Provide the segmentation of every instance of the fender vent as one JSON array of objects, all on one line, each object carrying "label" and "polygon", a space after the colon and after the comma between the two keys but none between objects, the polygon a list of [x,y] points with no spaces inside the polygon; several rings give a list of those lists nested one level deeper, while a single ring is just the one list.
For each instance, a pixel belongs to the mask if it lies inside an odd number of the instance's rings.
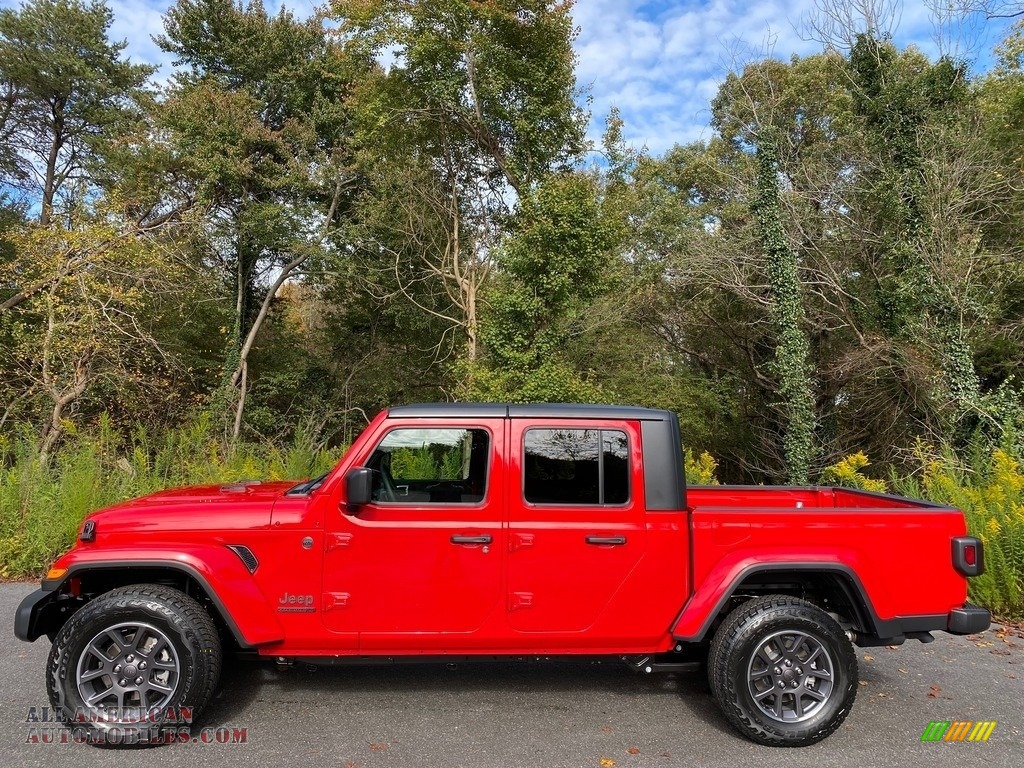
[{"label": "fender vent", "polygon": [[249,548],[243,545],[227,545],[240,559],[251,574],[255,572],[259,565],[258,560]]}]

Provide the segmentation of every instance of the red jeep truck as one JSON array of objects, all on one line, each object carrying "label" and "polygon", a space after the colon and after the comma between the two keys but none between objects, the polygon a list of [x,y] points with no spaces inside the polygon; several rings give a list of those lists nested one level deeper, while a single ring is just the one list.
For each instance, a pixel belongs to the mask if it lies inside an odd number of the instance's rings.
[{"label": "red jeep truck", "polygon": [[685,487],[679,423],[671,412],[631,407],[564,405],[429,404],[395,407],[377,416],[330,473],[298,484],[248,482],[165,491],[89,514],[74,547],[55,562],[38,589],[16,611],[16,636],[30,642],[45,634],[53,643],[45,673],[50,700],[57,713],[99,741],[125,724],[159,721],[162,711],[200,711],[216,689],[224,651],[245,651],[280,663],[369,663],[405,660],[603,657],[623,660],[643,672],[682,670],[706,662],[710,688],[729,721],[745,736],[767,745],[808,745],[834,732],[851,710],[858,686],[855,647],[932,640],[931,631],[971,634],[989,627],[989,612],[967,604],[967,578],[983,570],[982,542],[966,535],[963,513],[937,504],[838,487]]}]

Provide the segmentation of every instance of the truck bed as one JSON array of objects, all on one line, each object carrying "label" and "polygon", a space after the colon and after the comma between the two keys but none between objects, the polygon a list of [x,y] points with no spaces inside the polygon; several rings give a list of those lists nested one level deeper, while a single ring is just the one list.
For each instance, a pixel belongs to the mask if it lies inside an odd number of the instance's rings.
[{"label": "truck bed", "polygon": [[780,570],[825,567],[842,575],[863,598],[865,610],[884,622],[898,622],[905,615],[943,616],[966,600],[966,582],[953,566],[950,541],[967,533],[961,511],[931,502],[851,489],[824,487],[704,486],[685,489],[691,530],[693,595],[675,630],[676,637],[700,636],[708,617],[714,615],[722,593],[749,571],[776,562]]}]

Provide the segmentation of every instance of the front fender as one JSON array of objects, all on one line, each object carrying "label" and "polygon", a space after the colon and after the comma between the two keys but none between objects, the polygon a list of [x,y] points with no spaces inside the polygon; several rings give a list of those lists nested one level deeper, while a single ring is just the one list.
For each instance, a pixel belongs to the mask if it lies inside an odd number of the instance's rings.
[{"label": "front fender", "polygon": [[[54,563],[54,567],[68,569],[58,580],[43,581],[43,591],[55,592],[70,578],[97,571],[130,572],[134,570],[166,569],[182,573],[194,579],[215,607],[239,644],[244,647],[252,647],[284,640],[284,630],[249,571],[236,554],[223,545],[194,545],[184,549],[139,548],[123,549],[106,548],[93,550],[73,549]],[[41,600],[38,605],[45,606],[46,602]]]}]

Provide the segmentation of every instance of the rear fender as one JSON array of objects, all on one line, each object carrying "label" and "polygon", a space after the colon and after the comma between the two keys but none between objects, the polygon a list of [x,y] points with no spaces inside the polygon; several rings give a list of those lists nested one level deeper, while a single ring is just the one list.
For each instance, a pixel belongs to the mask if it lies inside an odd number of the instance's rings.
[{"label": "rear fender", "polygon": [[886,631],[885,622],[880,621],[853,567],[847,563],[817,558],[813,555],[798,556],[788,553],[776,559],[726,558],[711,571],[684,606],[672,628],[672,635],[677,640],[694,642],[704,640],[713,623],[745,580],[756,574],[777,571],[805,571],[840,575],[849,589],[848,597],[857,613],[856,618],[866,631],[881,634]]}]

